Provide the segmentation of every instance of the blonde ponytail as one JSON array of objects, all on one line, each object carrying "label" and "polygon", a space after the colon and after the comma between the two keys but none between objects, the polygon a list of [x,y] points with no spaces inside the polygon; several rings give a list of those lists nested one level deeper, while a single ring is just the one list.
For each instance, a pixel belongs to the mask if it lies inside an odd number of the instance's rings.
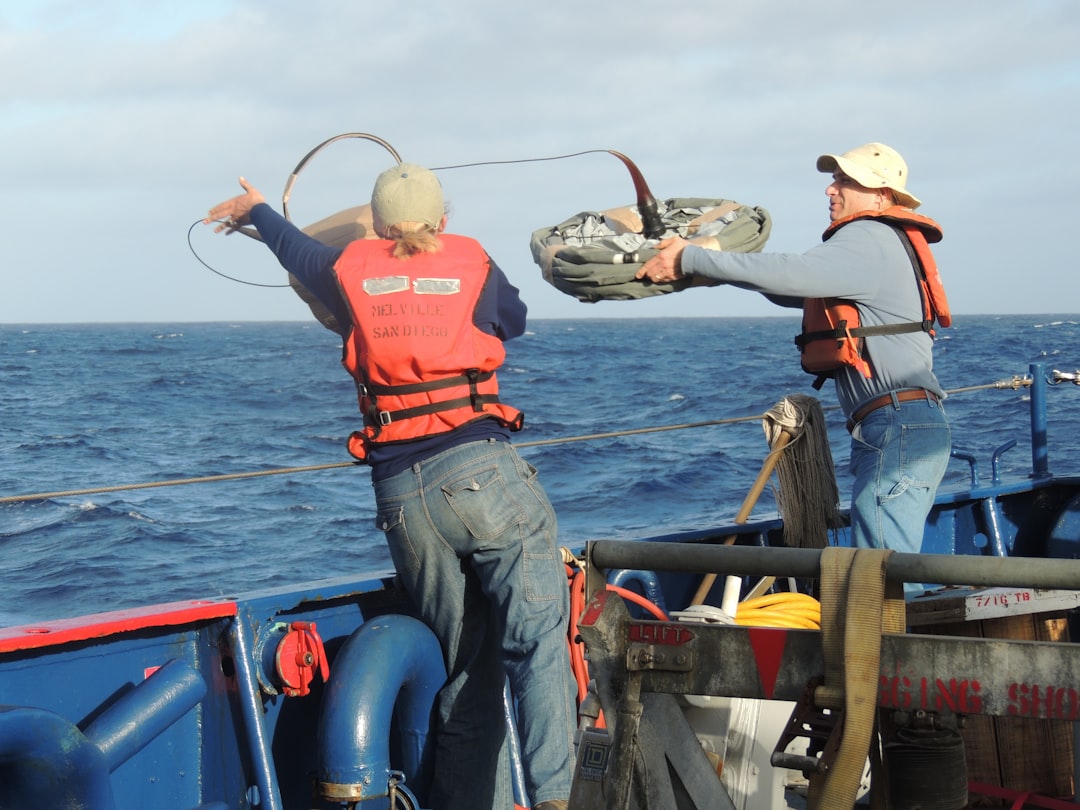
[{"label": "blonde ponytail", "polygon": [[441,250],[442,244],[438,236],[439,231],[423,223],[403,222],[388,229],[387,237],[395,242],[393,253],[394,258],[405,259],[420,253],[433,253]]}]

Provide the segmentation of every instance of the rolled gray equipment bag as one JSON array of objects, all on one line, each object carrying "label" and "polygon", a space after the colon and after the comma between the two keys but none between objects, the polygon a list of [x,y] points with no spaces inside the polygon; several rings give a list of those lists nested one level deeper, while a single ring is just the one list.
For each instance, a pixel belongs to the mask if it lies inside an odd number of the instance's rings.
[{"label": "rolled gray equipment bag", "polygon": [[658,202],[658,211],[666,231],[660,239],[648,239],[642,233],[642,224],[636,205],[599,212],[583,212],[555,226],[533,231],[530,245],[534,260],[541,269],[545,280],[563,292],[585,302],[608,300],[630,300],[675,292],[704,282],[688,278],[660,284],[637,280],[634,276],[642,264],[656,253],[655,247],[662,238],[677,236],[689,239],[700,236],[713,236],[725,252],[758,252],[763,248],[771,230],[771,219],[766,209],[746,206],[726,199],[674,198]]}]

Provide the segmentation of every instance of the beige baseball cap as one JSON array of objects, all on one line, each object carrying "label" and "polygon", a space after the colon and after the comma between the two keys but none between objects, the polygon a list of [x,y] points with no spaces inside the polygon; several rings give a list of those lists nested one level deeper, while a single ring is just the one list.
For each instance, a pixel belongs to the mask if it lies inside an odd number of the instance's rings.
[{"label": "beige baseball cap", "polygon": [[384,235],[390,227],[403,222],[420,222],[437,229],[445,213],[441,184],[433,172],[416,164],[401,163],[379,174],[370,197],[374,227],[377,232]]},{"label": "beige baseball cap", "polygon": [[872,189],[887,188],[893,191],[898,203],[913,210],[921,205],[921,201],[906,190],[908,172],[907,165],[899,153],[888,146],[877,142],[872,142],[856,148],[841,155],[825,154],[817,158],[817,168],[819,172],[832,173],[838,169],[864,187]]}]

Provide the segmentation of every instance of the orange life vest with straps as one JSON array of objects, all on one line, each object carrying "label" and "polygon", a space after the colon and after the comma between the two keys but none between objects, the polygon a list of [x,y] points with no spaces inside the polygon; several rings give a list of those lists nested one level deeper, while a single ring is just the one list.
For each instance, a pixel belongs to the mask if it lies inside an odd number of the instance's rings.
[{"label": "orange life vest with straps", "polygon": [[896,230],[910,257],[917,282],[923,309],[923,320],[915,322],[863,327],[855,302],[837,298],[809,298],[804,301],[802,331],[794,340],[800,351],[803,370],[819,376],[813,385],[818,388],[842,366],[852,366],[869,379],[873,374],[866,353],[864,337],[923,331],[933,336],[935,322],[944,327],[951,326],[951,314],[935,260],[928,246],[942,239],[941,227],[933,220],[900,206],[892,206],[880,212],[863,211],[833,222],[823,235],[823,241],[827,241],[838,229],[855,220],[872,219],[883,222]]},{"label": "orange life vest with straps", "polygon": [[418,253],[406,259],[392,258],[394,242],[385,240],[358,240],[349,244],[334,266],[338,283],[351,315],[352,327],[344,341],[342,363],[356,381],[364,427],[350,436],[349,450],[356,458],[365,459],[368,442],[403,442],[445,433],[477,419],[493,417],[514,431],[524,423],[521,412],[499,401],[496,372],[506,355],[501,339],[477,329],[472,320],[491,267],[481,244],[465,236],[440,235],[443,248],[437,253]]}]

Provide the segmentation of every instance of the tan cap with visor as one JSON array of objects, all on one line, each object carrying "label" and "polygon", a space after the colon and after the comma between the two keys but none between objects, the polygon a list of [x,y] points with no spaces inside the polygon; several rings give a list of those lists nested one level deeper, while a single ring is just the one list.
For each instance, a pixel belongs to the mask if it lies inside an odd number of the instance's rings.
[{"label": "tan cap with visor", "polygon": [[819,172],[832,173],[837,169],[864,187],[870,189],[887,188],[894,192],[898,204],[913,209],[921,205],[921,201],[906,190],[908,172],[907,165],[899,153],[884,144],[873,142],[856,148],[841,155],[825,154],[817,159],[817,168]]}]

